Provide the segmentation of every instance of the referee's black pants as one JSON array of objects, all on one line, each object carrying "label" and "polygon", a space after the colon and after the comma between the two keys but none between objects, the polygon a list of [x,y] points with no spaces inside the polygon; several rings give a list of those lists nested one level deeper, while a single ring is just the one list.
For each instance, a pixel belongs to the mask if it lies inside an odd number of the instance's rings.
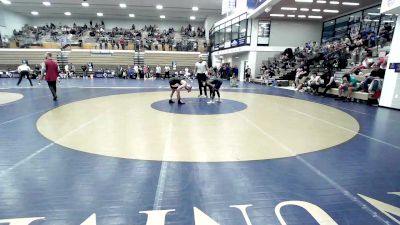
[{"label": "referee's black pants", "polygon": [[49,88],[53,96],[53,98],[57,98],[56,89],[57,89],[56,86],[56,82],[58,81],[47,81]]},{"label": "referee's black pants", "polygon": [[200,92],[200,96],[201,95],[203,94],[203,90],[204,88],[204,93],[206,97],[207,95],[207,86],[205,84],[206,80],[207,82],[207,77],[205,73],[201,73],[197,74],[198,83]]},{"label": "referee's black pants", "polygon": [[19,86],[21,82],[23,77],[26,76],[29,81],[31,86],[33,86],[32,82],[30,78],[30,74],[29,71],[22,71],[21,70],[20,75],[17,85]]}]

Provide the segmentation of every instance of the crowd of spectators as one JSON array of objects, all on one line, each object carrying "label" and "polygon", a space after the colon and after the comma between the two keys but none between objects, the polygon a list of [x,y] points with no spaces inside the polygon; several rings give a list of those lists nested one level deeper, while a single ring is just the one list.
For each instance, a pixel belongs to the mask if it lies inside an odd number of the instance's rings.
[{"label": "crowd of spectators", "polygon": [[326,96],[329,90],[333,88],[338,88],[339,94],[336,99],[347,101],[353,101],[353,93],[357,91],[369,93],[374,98],[379,98],[383,82],[389,51],[378,51],[390,42],[393,29],[388,23],[381,29],[379,37],[374,37],[372,31],[367,31],[348,35],[340,40],[326,43],[320,45],[316,42],[308,42],[302,47],[298,47],[294,51],[290,48],[286,49],[284,52],[263,64],[260,71],[265,82],[275,84],[277,80],[293,80],[295,90],[320,95]]},{"label": "crowd of spectators", "polygon": [[186,27],[182,26],[181,29],[181,34],[186,36],[193,37],[197,37],[204,38],[205,36],[205,29],[203,28],[197,27],[197,32],[194,30],[191,24],[190,24]]},{"label": "crowd of spectators", "polygon": [[5,47],[9,46],[10,41],[15,41],[18,48],[28,48],[33,45],[41,45],[42,42],[54,42],[61,43],[63,48],[73,45],[82,47],[83,43],[93,43],[96,49],[118,49],[125,50],[129,44],[135,45],[135,50],[140,50],[144,49],[151,50],[167,50],[171,51],[175,49],[179,51],[198,51],[199,40],[205,37],[205,29],[198,27],[196,28],[189,24],[186,28],[182,26],[180,36],[176,37],[177,32],[174,28],[162,29],[155,25],[147,25],[139,29],[134,24],[128,29],[117,27],[107,30],[104,22],[94,24],[91,20],[89,24],[85,24],[81,27],[74,23],[73,26],[63,25],[56,26],[53,22],[44,26],[34,26],[26,25],[18,31],[14,29],[12,38],[2,37],[0,47]]}]

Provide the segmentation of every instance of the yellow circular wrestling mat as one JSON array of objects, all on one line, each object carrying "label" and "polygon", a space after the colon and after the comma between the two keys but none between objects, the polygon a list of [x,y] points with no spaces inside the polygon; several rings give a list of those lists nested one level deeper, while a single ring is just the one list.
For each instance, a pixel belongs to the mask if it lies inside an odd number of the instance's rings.
[{"label": "yellow circular wrestling mat", "polygon": [[23,98],[23,95],[18,93],[1,92],[0,93],[0,105],[1,105],[17,101]]},{"label": "yellow circular wrestling mat", "polygon": [[[343,143],[354,137],[359,130],[359,124],[352,116],[334,108],[306,101],[283,97],[267,95],[243,93],[222,92],[223,98],[239,101],[248,105],[247,109],[236,113],[212,115],[185,115],[161,112],[151,108],[151,103],[168,98],[170,92],[152,92],[117,95],[102,97],[80,101],[65,105],[50,111],[42,116],[37,123],[38,130],[46,137],[58,144],[73,149],[94,154],[131,159],[184,162],[219,162],[273,159],[294,156],[300,154],[318,151]],[[197,93],[189,94],[185,92],[182,97],[194,97]]]}]

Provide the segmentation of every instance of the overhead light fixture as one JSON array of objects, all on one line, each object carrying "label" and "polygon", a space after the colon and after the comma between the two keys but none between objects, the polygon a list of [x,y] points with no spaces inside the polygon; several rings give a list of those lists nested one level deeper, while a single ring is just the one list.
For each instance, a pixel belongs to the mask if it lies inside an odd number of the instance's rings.
[{"label": "overhead light fixture", "polygon": [[368,15],[371,15],[378,16],[382,14],[378,13],[368,13]]},{"label": "overhead light fixture", "polygon": [[84,7],[89,7],[89,3],[87,2],[83,2],[80,4]]},{"label": "overhead light fixture", "polygon": [[339,13],[339,10],[332,10],[324,9],[323,12],[328,13]]},{"label": "overhead light fixture", "polygon": [[306,16],[304,15],[298,15],[298,18],[306,18]]},{"label": "overhead light fixture", "polygon": [[329,4],[333,4],[336,5],[341,3],[338,1],[330,1]]},{"label": "overhead light fixture", "polygon": [[307,8],[300,8],[300,11],[305,11],[306,12],[310,10]]},{"label": "overhead light fixture", "polygon": [[121,3],[119,4],[120,8],[126,8],[128,6],[124,3]]},{"label": "overhead light fixture", "polygon": [[43,3],[44,6],[51,6],[51,2],[45,1]]},{"label": "overhead light fixture", "polygon": [[282,14],[270,14],[271,17],[283,17],[286,15]]},{"label": "overhead light fixture", "polygon": [[192,9],[194,11],[198,11],[200,9],[196,6],[193,6]]},{"label": "overhead light fixture", "polygon": [[321,9],[312,9],[313,12],[321,12]]},{"label": "overhead light fixture", "polygon": [[65,12],[64,14],[67,16],[71,16],[71,12]]},{"label": "overhead light fixture", "polygon": [[160,17],[161,19],[165,19],[167,17],[164,15],[160,15]]},{"label": "overhead light fixture", "polygon": [[129,17],[133,18],[134,16],[135,18],[135,14],[129,14]]},{"label": "overhead light fixture", "polygon": [[31,14],[37,16],[35,15],[39,15],[39,12],[35,11],[32,11]]},{"label": "overhead light fixture", "polygon": [[360,4],[361,3],[353,2],[342,2],[343,5],[359,6]]},{"label": "overhead light fixture", "polygon": [[322,16],[317,16],[309,15],[308,18],[315,19],[322,19]]},{"label": "overhead light fixture", "polygon": [[99,13],[98,11],[97,16],[102,17],[104,14],[100,12]]},{"label": "overhead light fixture", "polygon": [[298,8],[288,7],[281,7],[281,10],[294,11],[298,10],[296,9]]},{"label": "overhead light fixture", "polygon": [[162,5],[156,5],[156,9],[160,10],[164,8],[163,7]]},{"label": "overhead light fixture", "polygon": [[296,15],[287,15],[287,17],[292,18],[296,17],[294,16]]},{"label": "overhead light fixture", "polygon": [[322,4],[326,4],[328,2],[324,0],[318,0],[317,3]]},{"label": "overhead light fixture", "polygon": [[190,16],[190,20],[196,20],[196,17],[194,16]]},{"label": "overhead light fixture", "polygon": [[387,16],[392,16],[394,14],[384,14]]},{"label": "overhead light fixture", "polygon": [[302,2],[307,3],[311,3],[314,1],[312,0],[295,0],[295,2]]},{"label": "overhead light fixture", "polygon": [[7,0],[1,0],[2,3],[6,5],[10,5],[11,3],[11,1]]}]

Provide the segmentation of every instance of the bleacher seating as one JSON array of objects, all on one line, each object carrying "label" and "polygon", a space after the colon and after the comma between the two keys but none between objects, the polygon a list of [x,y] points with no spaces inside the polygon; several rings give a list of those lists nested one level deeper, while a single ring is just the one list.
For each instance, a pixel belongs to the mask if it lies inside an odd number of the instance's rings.
[{"label": "bleacher seating", "polygon": [[71,51],[68,58],[68,62],[73,64],[76,65],[81,65],[86,64],[90,62],[94,64],[95,65],[133,65],[133,58],[134,52],[132,51],[112,51],[112,53],[108,54],[92,54],[92,51],[82,51],[76,50],[78,51]]},{"label": "bleacher seating", "polygon": [[[161,30],[156,26],[146,26],[140,29],[130,28],[129,29],[116,27],[111,29],[106,29],[104,25],[98,25],[91,27],[86,25],[82,26],[74,24],[72,27],[67,25],[55,26],[52,22],[50,26],[35,26],[25,25],[19,31],[15,30],[13,37],[8,37],[7,42],[3,47],[12,48],[42,48],[85,49],[98,49],[121,50],[137,50],[141,49],[170,51],[169,45],[173,45],[173,51],[204,51],[205,35],[204,28],[199,28],[195,31],[188,32],[190,25],[185,28],[183,33],[170,28],[165,30]],[[164,42],[164,49],[162,46]]]},{"label": "bleacher seating", "polygon": [[145,52],[144,64],[151,66],[161,65],[159,66],[166,65],[170,65],[174,61],[177,65],[178,68],[183,68],[187,67],[190,68],[194,67],[195,62],[198,60],[198,53],[186,53],[174,52],[176,53],[170,52]]},{"label": "bleacher seating", "polygon": [[[90,50],[74,49],[70,51],[63,51],[54,49],[52,51],[54,58],[58,58],[62,70],[65,64],[71,64],[75,66],[76,74],[80,75],[82,73],[81,66],[89,63],[93,63],[95,71],[99,69],[110,70],[114,70],[119,66],[127,67],[136,64],[142,65],[146,64],[152,68],[159,64],[162,67],[169,64],[172,70],[172,62],[176,63],[177,66],[176,71],[182,70],[187,67],[192,69],[198,59],[198,53],[192,52],[165,52],[155,51],[137,52],[129,50],[122,51],[102,50]],[[0,71],[11,71],[16,69],[21,63],[23,59],[27,59],[32,69],[36,64],[40,65],[43,61],[46,50],[42,49],[33,49],[17,50],[13,51],[9,49],[0,50]],[[63,58],[62,63],[60,56]]]},{"label": "bleacher seating", "polygon": [[[10,69],[13,70],[17,68],[21,63],[23,59],[29,60],[28,61],[30,65],[41,64],[43,61],[45,52],[47,51],[39,50],[26,50],[22,51],[18,50],[19,51],[1,51],[0,54],[0,70],[6,70]],[[55,56],[60,53],[60,51],[54,50],[53,51],[49,51]]]}]

